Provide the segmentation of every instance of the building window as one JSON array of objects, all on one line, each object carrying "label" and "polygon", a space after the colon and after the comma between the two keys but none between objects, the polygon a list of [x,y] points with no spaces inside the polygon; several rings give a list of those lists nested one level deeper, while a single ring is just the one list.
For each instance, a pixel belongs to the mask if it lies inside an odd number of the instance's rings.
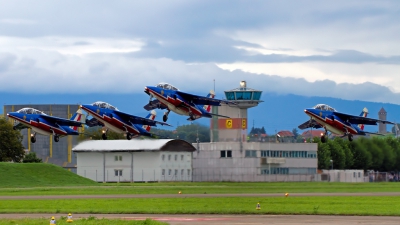
[{"label": "building window", "polygon": [[184,155],[181,155],[181,161],[185,160],[184,159]]},{"label": "building window", "polygon": [[164,177],[165,173],[165,169],[162,169],[162,174]]},{"label": "building window", "polygon": [[119,161],[122,161],[122,155],[119,156]]},{"label": "building window", "polygon": [[172,171],[170,168],[168,171],[168,175],[170,176]]},{"label": "building window", "polygon": [[168,161],[172,160],[171,159],[171,155],[168,155]]},{"label": "building window", "polygon": [[221,158],[228,158],[226,157],[231,158],[232,156],[232,150],[221,150],[220,153]]},{"label": "building window", "polygon": [[115,172],[115,176],[122,176],[122,170],[114,170]]},{"label": "building window", "polygon": [[162,155],[162,161],[164,161],[165,157],[165,155]]},{"label": "building window", "polygon": [[245,157],[256,157],[256,150],[246,150],[245,153]]},{"label": "building window", "polygon": [[178,174],[178,170],[176,168],[175,170],[175,176],[179,175]]},{"label": "building window", "polygon": [[221,158],[225,158],[226,156],[226,152],[227,151],[224,150],[220,151],[220,156]]},{"label": "building window", "polygon": [[175,155],[174,159],[175,157],[175,161],[177,161],[178,157],[178,155]]},{"label": "building window", "polygon": [[122,161],[122,155],[116,155],[114,159],[116,160],[114,161]]},{"label": "building window", "polygon": [[190,169],[187,170],[187,175],[190,176]]},{"label": "building window", "polygon": [[115,159],[115,161],[118,161],[118,156],[116,154]]},{"label": "building window", "polygon": [[185,175],[184,174],[184,169],[181,169],[181,176]]}]

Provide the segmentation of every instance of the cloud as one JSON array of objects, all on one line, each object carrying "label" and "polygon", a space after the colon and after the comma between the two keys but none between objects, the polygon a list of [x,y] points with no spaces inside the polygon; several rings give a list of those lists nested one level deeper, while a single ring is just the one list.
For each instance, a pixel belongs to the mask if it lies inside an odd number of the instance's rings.
[{"label": "cloud", "polygon": [[[359,100],[400,103],[400,94],[394,93],[386,87],[368,82],[359,84],[352,84],[346,83],[338,84],[330,80],[325,80],[309,82],[302,78],[283,77],[272,75],[259,75],[238,70],[231,71],[223,70],[212,63],[196,64],[188,64],[182,61],[176,61],[165,58],[135,58],[127,54],[92,54],[83,56],[65,55],[56,52],[40,51],[24,52],[24,56],[5,54],[0,56],[0,64],[3,71],[0,80],[0,89],[4,92],[12,92],[16,90],[20,93],[92,93],[143,93],[144,86],[156,84],[160,82],[168,82],[187,92],[205,95],[213,86],[213,82],[215,78],[217,92],[237,88],[240,80],[247,80],[248,86],[266,92],[272,92],[283,94],[289,93],[308,96],[326,96],[354,100]],[[40,54],[40,58],[35,57]]]}]

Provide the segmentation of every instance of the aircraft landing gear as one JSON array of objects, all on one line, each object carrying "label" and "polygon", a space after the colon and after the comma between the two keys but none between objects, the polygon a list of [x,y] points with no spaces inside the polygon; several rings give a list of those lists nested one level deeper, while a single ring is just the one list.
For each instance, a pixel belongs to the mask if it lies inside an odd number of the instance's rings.
[{"label": "aircraft landing gear", "polygon": [[191,119],[192,121],[195,120],[194,115],[191,111],[189,114],[190,121]]},{"label": "aircraft landing gear", "polygon": [[328,132],[325,128],[325,133],[321,134],[321,141],[322,143],[326,143],[326,142],[328,138]]},{"label": "aircraft landing gear", "polygon": [[168,111],[164,113],[163,117],[163,121],[166,122],[168,120],[168,116],[170,112],[170,110],[168,110]]},{"label": "aircraft landing gear", "polygon": [[59,136],[58,135],[54,135],[54,140],[55,142],[59,142]]},{"label": "aircraft landing gear", "polygon": [[353,141],[353,136],[350,132],[348,135],[348,139],[349,141]]},{"label": "aircraft landing gear", "polygon": [[31,143],[35,143],[36,141],[36,133],[35,133],[31,135]]},{"label": "aircraft landing gear", "polygon": [[128,132],[127,131],[126,136],[127,140],[131,140],[132,139],[132,135]]},{"label": "aircraft landing gear", "polygon": [[102,138],[103,140],[107,140],[107,130],[108,129],[102,131]]}]

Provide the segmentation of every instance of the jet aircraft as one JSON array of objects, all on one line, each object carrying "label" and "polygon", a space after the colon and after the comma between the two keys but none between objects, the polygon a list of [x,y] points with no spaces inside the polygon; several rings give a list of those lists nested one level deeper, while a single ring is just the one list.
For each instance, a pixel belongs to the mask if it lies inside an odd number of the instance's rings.
[{"label": "jet aircraft", "polygon": [[[147,110],[157,109],[167,109],[167,112],[164,113],[163,120],[165,123],[168,119],[168,116],[171,110],[177,114],[189,116],[188,120],[192,121],[197,119],[203,117],[211,118],[213,115],[223,117],[229,118],[229,117],[221,115],[210,113],[211,106],[219,106],[223,103],[230,104],[234,104],[233,102],[224,100],[214,99],[215,93],[212,91],[205,97],[191,94],[183,92],[179,90],[175,87],[167,83],[160,83],[156,86],[146,86],[144,91],[151,97],[148,104],[143,107]],[[151,100],[154,96],[155,100]]]},{"label": "jet aircraft", "polygon": [[36,134],[38,133],[44,135],[53,135],[55,142],[58,142],[60,137],[71,135],[79,135],[78,128],[82,125],[83,117],[82,111],[79,109],[69,120],[61,118],[48,115],[36,109],[32,108],[23,108],[15,112],[8,112],[7,116],[19,122],[14,125],[13,129],[21,129],[30,128],[35,132],[31,136],[31,142],[34,143],[36,142]]},{"label": "jet aircraft", "polygon": [[117,133],[121,133],[126,134],[126,138],[129,140],[140,135],[154,137],[149,131],[151,126],[156,126],[157,124],[171,126],[167,123],[162,122],[154,121],[156,114],[154,110],[145,118],[132,115],[120,111],[115,107],[108,103],[99,101],[92,104],[79,106],[93,117],[91,120],[86,119],[86,123],[89,127],[96,126],[102,126],[106,128],[103,132],[102,137],[103,141],[107,139],[107,133],[108,129],[109,129]]},{"label": "jet aircraft", "polygon": [[363,111],[360,116],[351,115],[343,113],[338,112],[333,108],[327,105],[323,104],[319,104],[312,108],[308,108],[303,111],[310,116],[310,120],[298,126],[299,129],[315,128],[316,129],[320,128],[324,128],[325,132],[321,134],[321,140],[323,143],[326,142],[327,136],[328,131],[338,135],[347,136],[350,142],[353,140],[353,135],[377,134],[364,131],[364,125],[377,125],[377,123],[390,124],[395,124],[391,122],[383,120],[368,118],[366,117],[367,113]]}]

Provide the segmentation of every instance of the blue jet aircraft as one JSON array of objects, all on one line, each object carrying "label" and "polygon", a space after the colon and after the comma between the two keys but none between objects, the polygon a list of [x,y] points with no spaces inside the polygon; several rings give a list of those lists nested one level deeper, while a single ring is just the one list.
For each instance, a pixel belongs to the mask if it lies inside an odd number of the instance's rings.
[{"label": "blue jet aircraft", "polygon": [[363,111],[360,116],[351,115],[338,112],[333,108],[327,105],[323,104],[319,104],[314,107],[305,109],[304,111],[309,117],[310,115],[310,120],[298,126],[299,129],[315,128],[316,129],[320,128],[324,128],[325,132],[321,134],[321,140],[323,143],[326,142],[327,136],[328,131],[338,135],[347,136],[350,142],[353,140],[353,135],[378,134],[374,133],[363,131],[364,125],[377,125],[377,123],[390,124],[395,124],[391,122],[383,120],[368,118],[366,117],[367,113]]},{"label": "blue jet aircraft", "polygon": [[8,112],[7,116],[19,122],[15,126],[14,124],[14,129],[21,129],[30,128],[35,132],[31,136],[31,142],[34,143],[36,142],[36,134],[38,133],[44,135],[53,135],[55,142],[58,142],[60,137],[71,135],[79,135],[78,128],[82,126],[83,117],[82,112],[80,109],[72,116],[70,120],[52,116],[50,116],[36,109],[32,108],[23,108],[15,112]]},{"label": "blue jet aircraft", "polygon": [[156,114],[154,110],[145,118],[132,115],[124,113],[120,111],[115,107],[105,102],[96,102],[89,105],[81,105],[80,107],[87,112],[93,117],[91,120],[86,120],[86,124],[90,127],[95,126],[102,126],[106,128],[103,132],[102,137],[103,141],[107,139],[107,134],[108,128],[117,133],[126,134],[126,138],[130,140],[134,137],[141,136],[139,135],[153,137],[153,135],[149,132],[151,126],[156,126],[157,124],[170,126],[169,124],[162,122],[154,121]]},{"label": "blue jet aircraft", "polygon": [[[161,83],[156,86],[146,86],[145,91],[150,97],[149,104],[145,105],[144,107],[147,111],[158,108],[159,109],[167,109],[167,112],[164,113],[163,120],[165,123],[171,110],[178,114],[183,115],[189,116],[188,120],[192,121],[197,119],[203,117],[211,118],[213,115],[223,117],[229,118],[229,117],[221,115],[210,113],[211,106],[219,106],[223,103],[230,104],[235,104],[232,102],[224,100],[214,99],[215,94],[212,90],[206,97],[189,94],[178,90],[177,88],[167,83]],[[151,100],[154,96],[155,100]]]}]

